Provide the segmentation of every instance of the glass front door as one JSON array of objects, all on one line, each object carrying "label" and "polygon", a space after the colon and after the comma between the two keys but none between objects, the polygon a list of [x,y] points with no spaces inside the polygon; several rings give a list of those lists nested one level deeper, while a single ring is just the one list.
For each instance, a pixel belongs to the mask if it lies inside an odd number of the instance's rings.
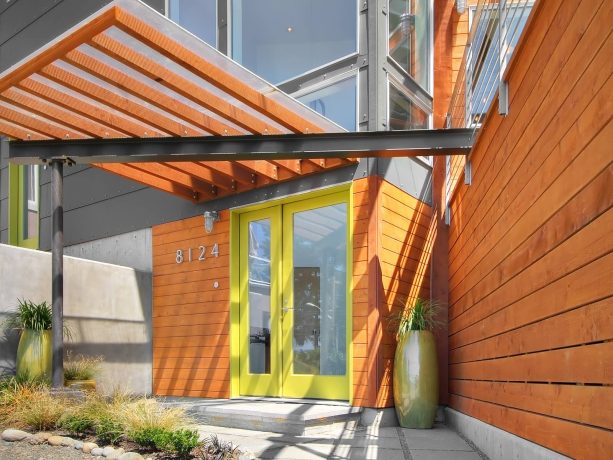
[{"label": "glass front door", "polygon": [[348,229],[347,222],[348,204],[343,193],[326,196],[242,214],[240,218],[240,268],[241,272],[240,315],[241,348],[240,353],[240,394],[245,395],[349,400],[347,321],[348,287]]}]

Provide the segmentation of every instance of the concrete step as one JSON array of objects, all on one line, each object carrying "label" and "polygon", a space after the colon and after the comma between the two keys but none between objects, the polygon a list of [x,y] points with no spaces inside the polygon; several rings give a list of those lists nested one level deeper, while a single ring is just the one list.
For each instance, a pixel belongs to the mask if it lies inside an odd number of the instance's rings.
[{"label": "concrete step", "polygon": [[336,426],[349,428],[357,426],[363,408],[353,407],[344,403],[297,400],[265,399],[230,399],[169,398],[163,400],[164,405],[184,408],[190,416],[194,418],[197,423],[214,426],[271,432],[298,436],[307,435],[314,435]]}]

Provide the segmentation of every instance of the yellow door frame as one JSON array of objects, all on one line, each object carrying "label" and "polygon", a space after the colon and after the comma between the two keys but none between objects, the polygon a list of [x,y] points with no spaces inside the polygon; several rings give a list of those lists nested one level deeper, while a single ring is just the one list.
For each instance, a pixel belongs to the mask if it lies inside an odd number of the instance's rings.
[{"label": "yellow door frame", "polygon": [[[347,277],[346,284],[347,288],[346,333],[347,375],[341,376],[344,382],[336,382],[335,389],[328,385],[329,389],[318,389],[319,385],[312,386],[305,383],[297,383],[295,396],[290,397],[315,397],[323,399],[342,399],[351,402],[353,398],[353,363],[352,336],[352,290],[353,282],[352,273],[353,251],[353,205],[352,182],[341,185],[263,203],[243,208],[231,210],[230,235],[230,359],[231,385],[230,391],[231,397],[239,397],[245,394],[242,390],[241,383],[241,348],[244,348],[247,337],[241,334],[241,298],[244,298],[246,286],[241,286],[241,256],[240,252],[241,242],[241,216],[256,211],[276,207],[281,217],[281,206],[309,200],[308,209],[326,206],[333,201],[347,203]],[[255,392],[261,389],[257,384],[253,384]],[[279,380],[276,394],[281,395],[279,390],[281,385]],[[275,314],[279,325],[282,319]],[[304,392],[305,386],[313,391]],[[276,301],[281,302],[282,298],[277,296]],[[344,387],[339,391],[337,385]],[[278,295],[283,295],[280,288]],[[299,208],[292,205],[293,210]],[[278,259],[281,263],[281,253]],[[283,396],[289,396],[286,391]],[[251,214],[252,218],[258,214]],[[271,369],[273,364],[271,356]],[[263,388],[267,385],[262,383]]]}]

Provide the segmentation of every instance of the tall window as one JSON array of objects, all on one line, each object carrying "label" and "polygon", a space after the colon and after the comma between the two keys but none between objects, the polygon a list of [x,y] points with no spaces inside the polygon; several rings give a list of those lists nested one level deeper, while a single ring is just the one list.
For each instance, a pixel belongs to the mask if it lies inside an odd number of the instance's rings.
[{"label": "tall window", "polygon": [[300,75],[357,51],[357,0],[232,0],[232,58],[273,84],[277,84]]},{"label": "tall window", "polygon": [[[218,36],[218,24],[229,23],[231,34],[228,52],[234,60],[269,82],[278,85],[286,92],[316,111],[348,130],[357,130],[357,79],[358,42],[357,38],[358,0],[228,0],[224,2],[217,0],[168,0],[168,16],[173,20],[211,45],[225,46]],[[228,9],[219,9],[220,5],[227,5]]]},{"label": "tall window", "polygon": [[168,17],[210,45],[217,47],[217,0],[168,0]]},{"label": "tall window", "polygon": [[388,51],[391,58],[421,86],[426,90],[429,90],[430,66],[430,25],[431,21],[430,14],[430,0],[389,0],[388,17]]}]

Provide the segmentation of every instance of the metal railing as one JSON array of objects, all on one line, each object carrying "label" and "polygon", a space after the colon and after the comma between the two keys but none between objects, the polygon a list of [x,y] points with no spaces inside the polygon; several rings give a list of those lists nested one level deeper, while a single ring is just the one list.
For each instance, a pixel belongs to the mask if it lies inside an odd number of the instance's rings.
[{"label": "metal railing", "polygon": [[[446,117],[446,128],[471,128],[475,137],[498,92],[498,112],[505,116],[509,111],[508,87],[504,77],[506,69],[521,35],[535,0],[478,0],[477,4],[468,8],[469,20],[469,29],[467,41]],[[446,196],[448,205],[458,181],[458,177],[463,169],[465,173],[464,182],[470,184],[472,177],[470,161],[458,166],[458,161],[447,157],[446,166]],[[451,219],[448,206],[447,213],[447,222]]]},{"label": "metal railing", "polygon": [[504,73],[522,32],[535,0],[479,0],[476,6],[469,7],[469,32],[466,46],[451,99],[446,122],[448,128],[464,128],[468,127],[478,130],[498,90],[499,96],[499,112],[506,115],[508,103],[504,78]]}]

